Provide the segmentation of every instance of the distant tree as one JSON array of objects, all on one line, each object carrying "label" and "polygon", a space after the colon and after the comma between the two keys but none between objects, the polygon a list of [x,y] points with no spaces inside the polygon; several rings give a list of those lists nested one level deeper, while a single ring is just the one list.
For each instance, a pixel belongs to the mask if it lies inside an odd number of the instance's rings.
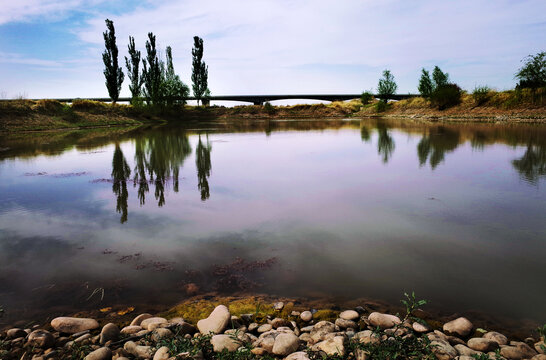
[{"label": "distant tree", "polygon": [[158,58],[156,47],[156,37],[151,32],[147,34],[149,39],[146,42],[146,48],[147,54],[146,59],[142,59],[143,65],[143,71],[142,78],[143,76],[144,93],[147,103],[156,105],[161,103],[162,99],[161,87],[163,82],[164,72],[164,65]]},{"label": "distant tree", "polygon": [[369,91],[364,91],[361,95],[361,101],[363,105],[366,105],[370,103],[373,99],[373,94]]},{"label": "distant tree", "polygon": [[168,106],[170,106],[176,103],[184,104],[186,100],[175,100],[175,98],[180,97],[185,98],[189,96],[189,87],[182,82],[179,76],[175,74],[172,57],[172,50],[169,45],[166,49],[166,63],[165,74],[163,78],[164,80],[162,84],[162,93],[165,99]]},{"label": "distant tree", "polygon": [[546,86],[546,52],[541,52],[534,55],[530,55],[523,59],[522,61],[524,64],[515,75],[515,77],[520,80],[516,88],[529,88],[534,89]]},{"label": "distant tree", "polygon": [[449,82],[449,74],[447,73],[442,72],[442,70],[437,66],[435,66],[432,73],[432,78],[434,82],[434,89],[448,84]]},{"label": "distant tree", "polygon": [[422,70],[422,74],[420,79],[419,82],[418,90],[423,97],[428,98],[430,97],[434,89],[434,87],[428,71],[423,68]]},{"label": "distant tree", "polygon": [[390,97],[395,94],[397,89],[397,85],[394,80],[394,76],[391,74],[389,70],[384,70],[383,74],[383,78],[380,79],[378,83],[378,94],[380,98],[383,102],[387,102]]},{"label": "distant tree", "polygon": [[136,50],[134,39],[132,36],[129,36],[128,52],[130,56],[129,60],[126,56],[125,58],[127,73],[130,81],[129,88],[131,92],[132,96],[131,104],[132,102],[133,106],[138,100],[141,95],[142,78],[140,77],[139,70],[140,63],[141,57],[141,52]]},{"label": "distant tree", "polygon": [[106,48],[103,54],[103,61],[105,66],[104,73],[106,80],[106,85],[110,97],[114,103],[118,100],[121,87],[124,77],[121,67],[118,66],[118,49],[116,43],[115,30],[113,21],[106,19],[107,31],[103,33]]},{"label": "distant tree", "polygon": [[197,99],[198,104],[201,99],[206,98],[210,96],[210,91],[208,88],[208,67],[204,61],[202,61],[203,53],[203,41],[199,36],[194,36],[194,46],[192,50],[192,88],[194,95]]}]

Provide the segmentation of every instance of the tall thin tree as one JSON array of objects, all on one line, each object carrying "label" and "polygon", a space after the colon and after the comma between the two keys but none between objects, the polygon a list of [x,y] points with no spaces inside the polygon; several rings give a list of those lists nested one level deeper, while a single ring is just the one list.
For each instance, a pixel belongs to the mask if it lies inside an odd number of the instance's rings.
[{"label": "tall thin tree", "polygon": [[192,50],[192,88],[199,105],[199,101],[210,96],[210,91],[208,88],[208,67],[204,61],[202,61],[203,53],[203,41],[199,36],[194,36],[194,46]]},{"label": "tall thin tree", "polygon": [[141,56],[141,52],[136,50],[135,44],[134,37],[130,36],[129,37],[128,51],[130,58],[125,57],[127,72],[130,81],[129,88],[131,92],[132,98],[131,102],[134,106],[141,94],[141,90],[142,80],[140,76],[139,71]]},{"label": "tall thin tree", "polygon": [[118,100],[121,87],[124,78],[124,74],[121,67],[118,66],[118,49],[116,43],[115,31],[113,21],[106,19],[107,31],[103,33],[106,48],[103,54],[103,61],[105,66],[104,73],[106,80],[105,82],[110,96],[114,104]]},{"label": "tall thin tree", "polygon": [[148,103],[158,104],[160,101],[162,96],[161,91],[161,85],[163,81],[163,65],[158,57],[156,47],[156,37],[151,32],[147,34],[149,39],[146,42],[146,46],[147,54],[146,59],[142,59],[143,65],[143,76],[144,94]]}]

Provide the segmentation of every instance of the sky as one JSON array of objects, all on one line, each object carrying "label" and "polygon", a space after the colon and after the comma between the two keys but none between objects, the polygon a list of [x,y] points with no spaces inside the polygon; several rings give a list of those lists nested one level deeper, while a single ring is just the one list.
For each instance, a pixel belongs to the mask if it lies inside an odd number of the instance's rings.
[{"label": "sky", "polygon": [[[204,40],[204,61],[209,65],[209,87],[213,95],[262,94],[342,94],[375,91],[383,70],[390,69],[398,85],[398,93],[416,93],[421,68],[432,69],[436,64],[449,74],[451,80],[470,92],[475,86],[485,85],[500,90],[514,88],[514,76],[525,56],[546,50],[546,1],[542,0],[375,0],[229,0],[137,0],[125,1],[91,0],[0,0],[0,98],[108,97],[104,82],[102,56],[104,45],[105,18],[114,20],[121,65],[127,55],[128,36],[134,36],[137,47],[144,53],[148,31],[154,33],[163,56],[168,45],[172,47],[175,70],[186,84],[191,85],[191,51],[195,34]],[[127,75],[120,95],[129,96]]]}]

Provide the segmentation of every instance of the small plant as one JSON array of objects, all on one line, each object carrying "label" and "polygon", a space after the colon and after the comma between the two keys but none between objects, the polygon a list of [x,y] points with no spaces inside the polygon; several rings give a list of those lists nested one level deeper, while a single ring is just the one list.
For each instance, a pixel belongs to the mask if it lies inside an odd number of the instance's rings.
[{"label": "small plant", "polygon": [[270,115],[275,113],[276,109],[272,106],[270,102],[266,102],[264,105],[264,110]]},{"label": "small plant", "polygon": [[405,305],[406,309],[406,314],[403,320],[409,319],[416,320],[420,320],[415,317],[414,314],[415,311],[420,309],[420,307],[427,304],[427,300],[417,300],[415,296],[415,292],[412,291],[411,295],[407,294],[409,293],[404,293],[404,295],[406,299],[401,299],[401,303]]},{"label": "small plant", "polygon": [[[491,360],[491,359],[488,354],[482,353],[478,354],[472,354],[471,357],[478,360]],[[500,353],[500,349],[497,349],[495,352],[495,356],[494,360],[499,360],[503,359],[503,358]]]},{"label": "small plant", "polygon": [[376,103],[376,112],[381,113],[381,112],[385,112],[387,109],[387,104],[386,102],[381,100]]},{"label": "small plant", "polygon": [[366,105],[370,103],[373,99],[373,95],[371,92],[367,91],[366,91],[362,93],[361,97],[361,101],[363,105]]},{"label": "small plant", "polygon": [[70,348],[70,353],[69,353],[67,358],[71,360],[83,360],[92,350],[92,348],[88,345],[83,345],[80,343],[74,343]]},{"label": "small plant", "polygon": [[477,106],[483,105],[485,103],[489,100],[490,96],[491,89],[487,86],[478,86],[476,87],[475,87],[472,93],[472,96]]},{"label": "small plant", "polygon": [[437,106],[439,110],[443,110],[450,107],[457,105],[461,102],[462,91],[460,87],[456,84],[448,84],[437,87],[432,94],[431,99],[432,103]]}]

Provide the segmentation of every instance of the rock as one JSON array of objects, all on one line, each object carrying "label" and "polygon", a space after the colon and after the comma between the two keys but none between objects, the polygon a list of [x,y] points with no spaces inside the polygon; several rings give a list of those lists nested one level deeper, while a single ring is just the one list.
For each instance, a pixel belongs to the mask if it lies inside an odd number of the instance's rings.
[{"label": "rock", "polygon": [[379,337],[370,330],[365,330],[355,334],[354,338],[359,340],[357,341],[364,344],[373,343],[377,343],[380,341]]},{"label": "rock", "polygon": [[354,321],[355,320],[359,319],[360,316],[358,312],[353,310],[348,310],[341,312],[339,316],[341,319]]},{"label": "rock", "polygon": [[285,356],[290,354],[294,352],[298,349],[299,343],[299,338],[292,333],[280,333],[276,338],[272,350],[273,354],[281,356]]},{"label": "rock", "polygon": [[129,341],[125,343],[123,348],[130,354],[138,358],[138,357],[146,359],[151,359],[153,354],[153,350],[150,346],[146,346],[138,345],[134,342],[133,341]]},{"label": "rock", "polygon": [[141,321],[140,325],[143,329],[150,330],[148,331],[153,330],[161,325],[165,325],[168,324],[168,320],[162,317],[151,317],[145,319]]},{"label": "rock", "polygon": [[32,332],[28,335],[28,344],[32,346],[38,347],[43,349],[52,348],[55,343],[55,339],[53,335],[49,332],[41,329],[37,329]]},{"label": "rock", "polygon": [[313,314],[309,311],[303,311],[300,315],[300,317],[303,321],[308,322],[312,320],[313,316]]},{"label": "rock", "polygon": [[538,354],[533,349],[526,344],[522,342],[517,342],[513,341],[510,346],[502,346],[500,352],[502,356],[510,360],[516,360],[530,358]]},{"label": "rock", "polygon": [[447,336],[447,341],[453,346],[458,344],[465,345],[466,347],[466,343],[464,341],[457,337],[451,336]]},{"label": "rock", "polygon": [[337,355],[341,356],[345,356],[344,338],[341,336],[335,336],[334,338],[325,340],[315,345],[317,349],[323,351],[329,356]]},{"label": "rock", "polygon": [[169,329],[163,328],[158,328],[154,330],[153,329],[151,336],[152,340],[156,342],[158,342],[163,339],[166,339],[171,338],[175,335]]},{"label": "rock", "polygon": [[265,349],[258,347],[251,349],[251,353],[258,356],[263,356],[268,352]]},{"label": "rock", "polygon": [[276,318],[271,321],[271,326],[275,329],[279,328],[280,327],[290,327],[291,325],[291,324],[288,320],[280,318]]},{"label": "rock", "polygon": [[158,349],[154,355],[153,360],[166,360],[170,358],[169,348],[165,346],[163,346]]},{"label": "rock", "polygon": [[88,318],[60,317],[57,317],[51,321],[51,326],[57,331],[64,333],[72,334],[87,330],[92,330],[97,328],[100,326],[96,320]]},{"label": "rock", "polygon": [[297,317],[301,315],[301,312],[299,311],[292,311],[290,315],[294,317]]},{"label": "rock", "polygon": [[461,355],[457,357],[456,356],[456,360],[474,360],[477,358],[467,355]]},{"label": "rock", "polygon": [[263,324],[257,328],[257,332],[260,333],[264,333],[272,330],[273,328],[271,324]]},{"label": "rock", "polygon": [[455,358],[458,354],[457,350],[450,345],[447,341],[443,340],[435,340],[430,343],[433,353],[435,354],[438,360],[450,360]]},{"label": "rock", "polygon": [[6,333],[8,339],[14,339],[22,337],[25,338],[28,334],[23,329],[17,328],[11,328],[13,329],[9,329]]},{"label": "rock", "polygon": [[177,333],[183,335],[188,334],[192,335],[196,333],[198,331],[196,327],[189,323],[184,321],[176,323],[175,324]]},{"label": "rock", "polygon": [[499,346],[500,345],[496,342],[492,340],[484,338],[470,338],[467,343],[468,347],[474,350],[482,352],[487,352],[496,350]]},{"label": "rock", "polygon": [[340,318],[339,318],[337,319],[336,319],[335,323],[339,328],[344,329],[350,328],[354,329],[358,329],[358,325],[353,321]]},{"label": "rock", "polygon": [[465,337],[470,334],[470,333],[474,325],[467,319],[463,317],[460,317],[452,321],[448,322],[443,325],[443,329],[447,334],[452,335],[458,336]]},{"label": "rock", "polygon": [[508,344],[508,341],[506,336],[500,333],[492,331],[493,332],[488,332],[483,335],[483,338],[491,340],[496,342],[500,345],[504,345]]},{"label": "rock", "polygon": [[153,317],[152,315],[147,313],[143,313],[134,318],[130,324],[130,326],[141,326],[142,321]]},{"label": "rock", "polygon": [[229,335],[216,335],[212,336],[211,341],[210,341],[213,346],[213,350],[216,352],[221,352],[226,349],[228,352],[233,352],[237,350],[241,346],[240,342],[234,339]]},{"label": "rock", "polygon": [[299,330],[302,332],[306,332],[310,333],[314,328],[314,326],[312,325],[310,326],[303,327]]},{"label": "rock", "polygon": [[278,311],[281,311],[284,307],[284,303],[282,302],[276,302],[274,305],[274,309]]},{"label": "rock", "polygon": [[221,333],[225,330],[229,323],[231,316],[229,311],[227,307],[223,305],[219,305],[211,313],[208,318],[204,319],[198,321],[197,327],[202,334],[207,334],[212,333],[217,334]]},{"label": "rock", "polygon": [[85,360],[111,360],[112,358],[112,353],[110,349],[106,347],[102,347],[89,353],[84,359]]},{"label": "rock", "polygon": [[544,354],[539,354],[534,356],[530,359],[533,360],[546,360],[546,355]]},{"label": "rock", "polygon": [[312,339],[311,338],[310,334],[306,332],[307,333],[302,333],[299,337],[299,339],[303,342],[307,343],[308,342]]},{"label": "rock", "polygon": [[257,331],[257,329],[258,329],[260,325],[256,323],[250,323],[248,327],[248,331],[251,332]]},{"label": "rock", "polygon": [[100,344],[104,344],[108,341],[115,341],[119,338],[120,332],[119,328],[114,324],[112,323],[107,323],[102,329],[99,342]]},{"label": "rock", "polygon": [[315,344],[319,342],[324,340],[326,334],[333,333],[335,330],[335,326],[333,323],[326,321],[321,321],[314,325],[313,329],[310,334],[311,337],[310,342],[311,344]]},{"label": "rock", "polygon": [[454,347],[460,355],[471,356],[476,354],[480,354],[481,352],[474,350],[464,345],[460,344],[455,344]]},{"label": "rock", "polygon": [[536,351],[540,354],[546,354],[546,343],[543,341],[539,341],[541,342],[537,342],[533,345]]},{"label": "rock", "polygon": [[413,330],[419,333],[426,333],[426,332],[430,331],[430,328],[428,326],[418,322],[413,322],[412,326]]},{"label": "rock", "polygon": [[368,316],[368,320],[372,326],[377,327],[377,326],[381,328],[381,329],[385,329],[390,328],[396,325],[401,323],[401,320],[396,316],[388,314],[384,314],[377,312],[373,312]]},{"label": "rock", "polygon": [[127,326],[120,330],[121,334],[128,335],[134,334],[142,330],[144,330],[139,326]]},{"label": "rock", "polygon": [[300,352],[295,352],[291,354],[284,358],[284,360],[309,360],[308,354],[302,351]]},{"label": "rock", "polygon": [[240,341],[238,342],[247,343],[251,342],[250,334],[246,334],[245,332],[235,329],[228,329],[230,330],[226,330],[224,334],[229,335],[233,338],[234,337],[235,337]]}]

